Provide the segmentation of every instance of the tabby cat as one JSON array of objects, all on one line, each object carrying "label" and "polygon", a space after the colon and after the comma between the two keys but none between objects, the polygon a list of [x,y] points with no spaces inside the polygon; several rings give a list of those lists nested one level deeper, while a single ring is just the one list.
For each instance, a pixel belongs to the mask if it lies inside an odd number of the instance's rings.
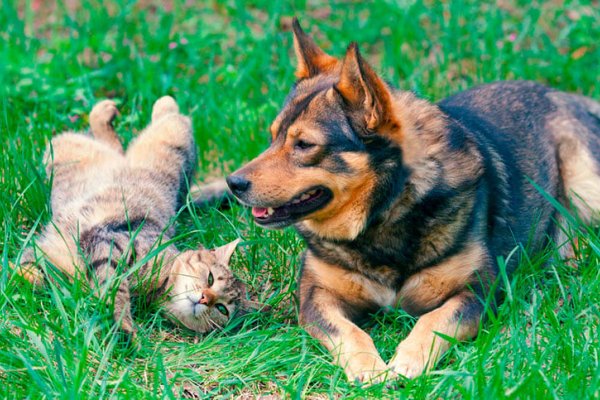
[{"label": "tabby cat", "polygon": [[[239,240],[215,249],[179,252],[170,240],[174,232],[171,222],[179,207],[196,162],[196,151],[190,119],[180,114],[178,106],[172,97],[165,96],[155,102],[152,112],[152,123],[133,141],[125,152],[112,124],[118,109],[110,99],[98,103],[90,114],[91,136],[67,132],[53,138],[45,157],[46,172],[53,177],[51,196],[52,222],[45,227],[34,247],[27,248],[22,254],[19,273],[35,285],[43,282],[43,270],[37,267],[38,256],[42,255],[55,266],[72,277],[87,276],[92,287],[97,289],[111,287],[103,284],[112,279],[120,279],[117,290],[109,294],[114,296],[114,318],[125,332],[135,335],[130,306],[130,285],[137,288],[141,295],[166,295],[165,309],[169,318],[195,331],[205,332],[225,324],[236,309],[241,307],[245,297],[245,286],[229,271],[228,264]],[[121,268],[126,272],[122,275],[118,273]],[[139,268],[130,268],[136,262]]]}]

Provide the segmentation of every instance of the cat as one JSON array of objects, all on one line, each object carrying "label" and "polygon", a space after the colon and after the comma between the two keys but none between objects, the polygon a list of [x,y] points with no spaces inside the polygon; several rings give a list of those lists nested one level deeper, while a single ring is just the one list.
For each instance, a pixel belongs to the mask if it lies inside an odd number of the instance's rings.
[{"label": "cat", "polygon": [[[141,294],[165,297],[164,309],[168,318],[198,332],[206,332],[224,325],[237,309],[243,308],[246,292],[244,284],[234,277],[227,265],[240,239],[212,250],[201,249],[179,252],[169,239],[175,234],[171,221],[180,207],[196,164],[196,150],[190,119],[180,114],[178,105],[172,97],[165,96],[155,102],[152,111],[152,122],[129,146],[125,152],[112,124],[118,112],[114,101],[106,100],[95,105],[90,114],[91,136],[72,132],[65,132],[53,138],[44,158],[47,174],[52,177],[51,202],[52,222],[45,226],[34,247],[25,248],[20,260],[19,274],[32,283],[39,286],[44,280],[44,271],[36,266],[40,254],[63,272],[74,278],[87,276],[93,288],[100,289],[108,280],[121,279],[114,295],[113,316],[124,332],[135,336],[136,332],[131,315],[130,287],[137,287]],[[125,272],[122,276],[118,273],[122,266]],[[135,262],[140,268],[130,268]]]}]

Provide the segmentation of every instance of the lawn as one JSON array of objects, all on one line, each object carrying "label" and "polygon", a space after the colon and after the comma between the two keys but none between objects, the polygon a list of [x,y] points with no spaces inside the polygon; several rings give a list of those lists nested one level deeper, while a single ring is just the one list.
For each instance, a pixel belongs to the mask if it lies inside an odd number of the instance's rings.
[{"label": "lawn", "polygon": [[[44,175],[41,157],[48,139],[65,130],[86,130],[90,108],[98,99],[113,98],[121,105],[116,129],[127,141],[149,121],[152,101],[165,94],[174,95],[184,112],[192,116],[200,157],[199,182],[231,172],[268,146],[268,127],[295,79],[290,18],[298,15],[304,28],[331,54],[341,56],[350,41],[358,41],[365,56],[391,83],[435,101],[476,84],[503,79],[528,79],[600,99],[600,1],[530,2],[431,1],[323,2],[318,0],[290,2],[262,0],[164,2],[70,1],[58,5],[37,0],[1,3],[0,16],[0,213],[3,219],[0,234],[0,397],[5,398],[179,398],[279,396],[297,398],[600,398],[599,332],[600,306],[600,240],[597,229],[582,226],[577,259],[570,263],[560,261],[551,247],[546,254],[525,256],[516,274],[506,278],[506,300],[496,316],[490,315],[476,340],[455,345],[432,373],[414,380],[363,388],[348,383],[325,350],[297,326],[297,306],[294,291],[302,242],[293,230],[271,231],[255,226],[248,210],[236,204],[226,210],[185,206],[176,221],[180,248],[221,245],[239,236],[244,240],[233,260],[234,272],[248,284],[253,298],[271,307],[269,312],[257,312],[221,331],[202,336],[170,325],[160,314],[160,304],[135,299],[134,311],[142,348],[130,349],[123,335],[113,327],[109,310],[80,284],[67,281],[36,291],[16,278],[8,268],[8,261],[17,259],[25,243],[49,220],[49,181]],[[367,329],[386,360],[415,321],[400,310],[375,315]]]}]

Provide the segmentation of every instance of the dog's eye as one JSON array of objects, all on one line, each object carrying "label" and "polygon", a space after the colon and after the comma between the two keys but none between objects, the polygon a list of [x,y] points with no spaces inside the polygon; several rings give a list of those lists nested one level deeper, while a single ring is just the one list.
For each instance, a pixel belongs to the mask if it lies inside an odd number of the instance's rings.
[{"label": "dog's eye", "polygon": [[230,315],[228,310],[223,304],[219,303],[215,305],[215,308],[221,313],[226,316]]},{"label": "dog's eye", "polygon": [[212,286],[214,282],[214,278],[212,272],[209,272],[208,281],[208,286],[211,287],[212,287]]},{"label": "dog's eye", "polygon": [[315,144],[307,142],[303,140],[297,140],[295,144],[295,148],[301,150],[306,150],[314,147],[315,145]]}]

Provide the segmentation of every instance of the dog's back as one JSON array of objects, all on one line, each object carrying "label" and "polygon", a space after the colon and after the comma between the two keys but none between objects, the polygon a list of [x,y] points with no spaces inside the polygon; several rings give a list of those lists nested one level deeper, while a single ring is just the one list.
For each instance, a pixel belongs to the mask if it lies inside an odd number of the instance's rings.
[{"label": "dog's back", "polygon": [[[496,240],[495,246],[499,254],[506,254],[515,243],[531,244],[533,250],[539,250],[545,243],[544,237],[555,237],[561,245],[560,231],[552,219],[562,219],[558,212],[530,182],[532,181],[547,194],[562,201],[566,208],[575,207],[585,222],[590,222],[593,211],[600,209],[600,104],[584,97],[557,91],[532,82],[516,81],[483,85],[448,98],[439,103],[440,108],[450,119],[451,140],[465,134],[472,135],[487,160],[485,177],[490,193],[490,215],[494,215],[490,236]],[[536,210],[533,221],[531,210]]]}]

